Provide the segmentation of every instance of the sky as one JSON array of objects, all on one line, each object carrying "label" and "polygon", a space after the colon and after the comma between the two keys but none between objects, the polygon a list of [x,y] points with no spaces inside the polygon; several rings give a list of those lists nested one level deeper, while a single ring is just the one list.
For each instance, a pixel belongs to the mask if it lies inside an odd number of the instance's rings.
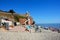
[{"label": "sky", "polygon": [[0,0],[0,10],[9,11],[11,9],[12,9],[16,12],[21,14],[25,14],[27,10],[29,13],[31,17],[32,15],[33,20],[37,23],[60,23],[60,0]]}]

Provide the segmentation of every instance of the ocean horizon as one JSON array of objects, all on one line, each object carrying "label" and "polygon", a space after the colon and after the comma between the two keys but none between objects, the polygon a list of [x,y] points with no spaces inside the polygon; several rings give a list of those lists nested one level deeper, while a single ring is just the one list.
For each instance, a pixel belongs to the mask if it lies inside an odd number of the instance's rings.
[{"label": "ocean horizon", "polygon": [[46,27],[51,27],[55,28],[60,29],[60,23],[42,23],[44,24],[38,23],[40,24],[36,24],[37,26]]}]

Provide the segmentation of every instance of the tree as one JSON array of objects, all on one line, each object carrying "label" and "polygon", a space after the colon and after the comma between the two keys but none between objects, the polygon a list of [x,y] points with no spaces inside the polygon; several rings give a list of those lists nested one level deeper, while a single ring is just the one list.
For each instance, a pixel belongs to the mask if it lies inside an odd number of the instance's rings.
[{"label": "tree", "polygon": [[13,9],[10,9],[9,12],[10,13],[13,15],[15,12]]}]

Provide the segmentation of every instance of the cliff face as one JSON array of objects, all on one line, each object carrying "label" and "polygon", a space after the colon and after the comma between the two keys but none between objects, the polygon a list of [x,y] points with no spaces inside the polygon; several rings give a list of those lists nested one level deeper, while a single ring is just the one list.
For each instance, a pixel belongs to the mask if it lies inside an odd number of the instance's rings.
[{"label": "cliff face", "polygon": [[10,13],[4,12],[0,12],[0,18],[3,18],[1,17],[6,18],[13,21],[14,19],[13,15]]},{"label": "cliff face", "polygon": [[[28,19],[24,18],[19,18],[19,22],[22,24],[25,24],[25,21]],[[33,20],[30,16],[30,25],[32,25],[33,21]],[[26,24],[28,23],[27,21]]]},{"label": "cliff face", "polygon": [[[0,19],[1,17],[6,18],[12,21],[15,21],[15,19],[19,21],[21,24],[26,24],[24,23],[27,19],[25,18],[27,17],[26,14],[16,14],[15,12],[13,16],[11,13],[7,12],[1,12],[0,10]],[[32,17],[29,17],[30,21],[30,25],[31,23],[32,25],[33,21]]]}]

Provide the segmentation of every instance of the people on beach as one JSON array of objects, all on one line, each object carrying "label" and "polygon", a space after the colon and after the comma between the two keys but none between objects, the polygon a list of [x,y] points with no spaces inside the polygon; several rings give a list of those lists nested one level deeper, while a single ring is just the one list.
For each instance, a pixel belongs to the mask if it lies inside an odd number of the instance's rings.
[{"label": "people on beach", "polygon": [[31,32],[31,26],[30,25],[26,25],[26,31]]}]

